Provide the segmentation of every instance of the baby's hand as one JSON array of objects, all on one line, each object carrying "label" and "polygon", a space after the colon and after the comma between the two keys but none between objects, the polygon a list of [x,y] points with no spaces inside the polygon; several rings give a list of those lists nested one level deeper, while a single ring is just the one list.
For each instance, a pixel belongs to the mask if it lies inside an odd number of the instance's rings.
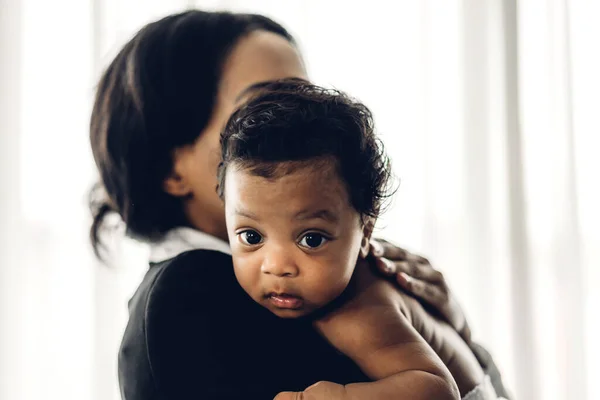
[{"label": "baby's hand", "polygon": [[280,392],[273,400],[340,400],[345,399],[346,391],[344,386],[332,382],[324,381],[320,381],[304,390],[303,392]]}]

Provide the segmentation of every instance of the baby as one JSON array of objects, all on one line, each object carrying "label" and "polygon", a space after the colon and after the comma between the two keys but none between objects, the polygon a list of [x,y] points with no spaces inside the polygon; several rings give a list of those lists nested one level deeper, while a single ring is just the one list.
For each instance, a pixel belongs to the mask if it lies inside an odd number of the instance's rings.
[{"label": "baby", "polygon": [[[390,164],[374,131],[371,112],[364,106],[338,91],[324,89],[299,79],[289,79],[264,85],[230,119],[221,137],[222,160],[218,174],[218,191],[225,203],[226,219],[235,272],[239,284],[256,302],[281,318],[297,318],[311,315],[340,299],[351,282],[357,264],[369,254],[369,241],[375,222],[390,191]],[[455,382],[441,361],[400,312],[391,312],[389,331],[380,328],[376,333],[368,322],[343,327],[343,339],[331,343],[351,358],[374,382],[342,386],[326,382],[304,391],[313,398],[426,399],[458,399],[459,395]]]}]

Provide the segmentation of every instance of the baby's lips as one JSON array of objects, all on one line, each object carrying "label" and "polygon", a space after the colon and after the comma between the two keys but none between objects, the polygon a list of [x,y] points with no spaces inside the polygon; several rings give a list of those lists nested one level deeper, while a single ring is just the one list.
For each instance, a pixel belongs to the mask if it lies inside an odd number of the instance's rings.
[{"label": "baby's lips", "polygon": [[286,293],[279,293],[273,292],[268,295],[268,299],[272,304],[278,308],[289,309],[297,309],[303,306],[303,300],[301,297],[293,295]]}]

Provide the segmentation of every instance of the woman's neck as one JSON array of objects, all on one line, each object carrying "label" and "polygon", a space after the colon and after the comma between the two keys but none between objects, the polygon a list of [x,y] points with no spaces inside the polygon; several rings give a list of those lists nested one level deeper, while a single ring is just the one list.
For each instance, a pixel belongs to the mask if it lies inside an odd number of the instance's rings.
[{"label": "woman's neck", "polygon": [[192,199],[185,201],[184,210],[190,227],[199,230],[210,235],[214,236],[227,242],[229,241],[226,228],[225,215],[223,207],[211,207],[210,205],[200,204]]}]

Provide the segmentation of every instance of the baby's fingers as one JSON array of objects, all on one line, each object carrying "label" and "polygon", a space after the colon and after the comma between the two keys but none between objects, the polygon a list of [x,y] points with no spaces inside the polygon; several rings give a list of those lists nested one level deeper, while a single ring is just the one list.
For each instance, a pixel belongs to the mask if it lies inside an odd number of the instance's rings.
[{"label": "baby's fingers", "polygon": [[303,392],[282,392],[278,394],[277,394],[274,400],[304,400]]},{"label": "baby's fingers", "polygon": [[345,386],[326,381],[320,381],[307,388],[302,392],[282,392],[277,395],[274,400],[343,400],[345,397]]}]

